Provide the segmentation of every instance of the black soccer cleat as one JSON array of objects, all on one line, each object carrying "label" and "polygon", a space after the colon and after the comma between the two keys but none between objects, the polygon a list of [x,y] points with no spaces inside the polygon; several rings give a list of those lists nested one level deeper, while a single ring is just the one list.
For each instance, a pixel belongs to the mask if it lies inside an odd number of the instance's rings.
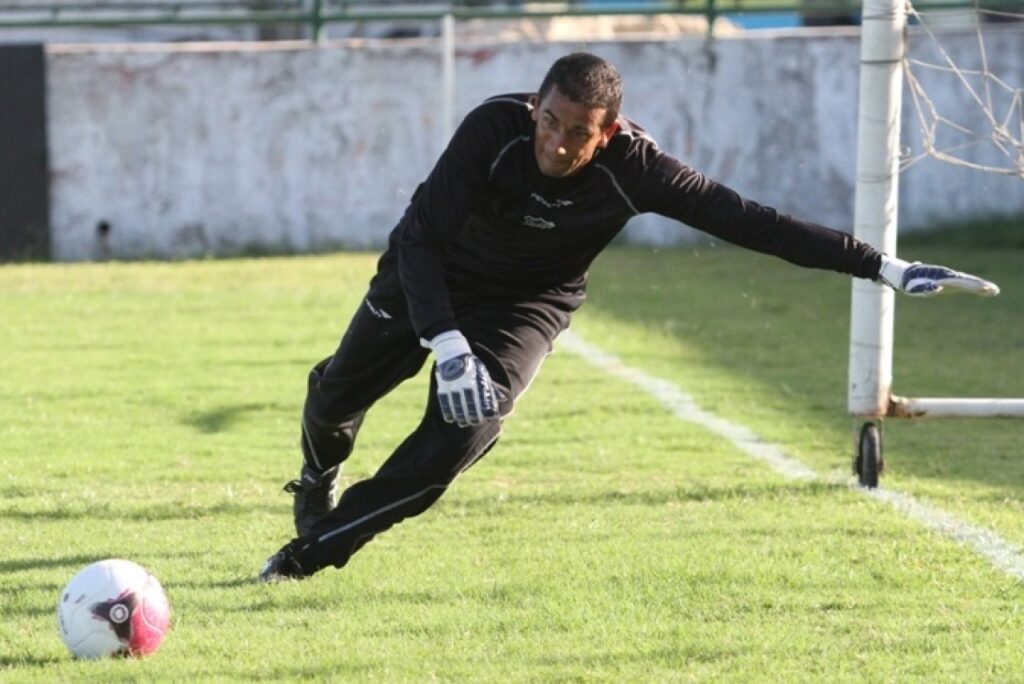
[{"label": "black soccer cleat", "polygon": [[259,583],[275,583],[285,581],[305,579],[308,575],[294,556],[292,544],[290,543],[269,558],[268,558],[260,572],[258,578]]},{"label": "black soccer cleat", "polygon": [[337,485],[340,465],[322,472],[315,470],[308,465],[303,465],[299,478],[284,485],[284,491],[294,495],[293,509],[295,525],[298,537],[308,536],[316,523],[334,509],[337,504]]}]

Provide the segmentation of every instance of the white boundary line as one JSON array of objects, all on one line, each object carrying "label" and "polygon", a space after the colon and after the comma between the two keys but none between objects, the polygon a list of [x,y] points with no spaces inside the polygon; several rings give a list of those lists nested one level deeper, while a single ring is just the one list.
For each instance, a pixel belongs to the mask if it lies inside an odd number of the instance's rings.
[{"label": "white boundary line", "polygon": [[[627,366],[619,359],[586,342],[568,329],[558,338],[559,347],[579,356],[592,365],[637,386],[656,399],[679,419],[697,424],[726,439],[752,458],[764,462],[777,472],[790,479],[809,480],[824,480],[819,474],[798,460],[786,455],[778,446],[763,440],[749,429],[700,408],[691,396],[671,382]],[[908,517],[954,541],[970,548],[985,558],[997,569],[1024,582],[1024,555],[1019,547],[990,530],[964,521],[947,512],[919,501],[908,494],[882,488],[869,489],[851,483],[851,489],[888,504]]]}]

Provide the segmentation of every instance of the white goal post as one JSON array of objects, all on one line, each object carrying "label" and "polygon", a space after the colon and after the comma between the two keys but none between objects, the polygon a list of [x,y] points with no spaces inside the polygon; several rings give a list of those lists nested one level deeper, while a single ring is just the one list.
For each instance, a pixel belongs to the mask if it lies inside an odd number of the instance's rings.
[{"label": "white goal post", "polygon": [[[854,236],[889,254],[896,252],[900,134],[906,16],[904,0],[863,0],[854,230]],[[866,418],[933,416],[1024,416],[1024,399],[904,398],[892,394],[892,361],[895,296],[890,288],[866,280],[854,279],[852,296],[849,360],[848,409],[851,415]]]}]

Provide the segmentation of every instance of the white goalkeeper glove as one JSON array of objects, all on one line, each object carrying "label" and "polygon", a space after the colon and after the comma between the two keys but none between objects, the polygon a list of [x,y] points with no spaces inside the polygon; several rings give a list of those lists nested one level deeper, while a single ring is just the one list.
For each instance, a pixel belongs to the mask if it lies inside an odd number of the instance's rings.
[{"label": "white goalkeeper glove", "polygon": [[433,350],[436,362],[435,375],[437,386],[437,396],[444,421],[463,427],[478,424],[498,414],[498,407],[494,385],[486,368],[479,358],[473,354],[466,338],[457,329],[437,335],[425,344]]},{"label": "white goalkeeper glove", "polygon": [[887,255],[882,255],[882,263],[879,275],[880,280],[894,289],[913,296],[927,297],[936,295],[946,289],[964,291],[983,296],[994,296],[1000,293],[999,287],[994,283],[963,272],[959,272],[943,266],[914,262],[910,263]]}]

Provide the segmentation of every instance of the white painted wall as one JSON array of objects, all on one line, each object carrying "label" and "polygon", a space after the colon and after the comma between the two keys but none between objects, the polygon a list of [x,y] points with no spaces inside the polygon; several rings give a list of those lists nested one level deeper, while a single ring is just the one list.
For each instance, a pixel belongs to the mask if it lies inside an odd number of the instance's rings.
[{"label": "white painted wall", "polygon": [[[314,47],[304,43],[50,46],[48,50],[48,117],[52,178],[52,243],[56,259],[79,260],[108,257],[183,257],[260,249],[306,251],[336,247],[379,248],[443,146],[440,42],[427,40],[391,42],[348,41]],[[851,228],[859,36],[855,30],[813,35],[781,34],[719,39],[709,51],[702,39],[590,43],[583,46],[616,62],[626,81],[625,112],[647,127],[664,149],[758,201],[847,231]],[[901,182],[903,226],[913,227],[991,211],[1024,211],[1024,181],[960,169],[928,160],[909,170]],[[514,43],[459,47],[456,112],[461,115],[491,93],[535,89],[550,63],[579,44]],[[667,221],[645,217],[629,225],[629,240],[670,245],[691,237],[689,231]],[[1001,61],[1024,82],[1024,28],[1015,27],[992,59]],[[101,220],[112,226],[105,240],[96,231]],[[968,35],[963,49],[975,47]]]}]

